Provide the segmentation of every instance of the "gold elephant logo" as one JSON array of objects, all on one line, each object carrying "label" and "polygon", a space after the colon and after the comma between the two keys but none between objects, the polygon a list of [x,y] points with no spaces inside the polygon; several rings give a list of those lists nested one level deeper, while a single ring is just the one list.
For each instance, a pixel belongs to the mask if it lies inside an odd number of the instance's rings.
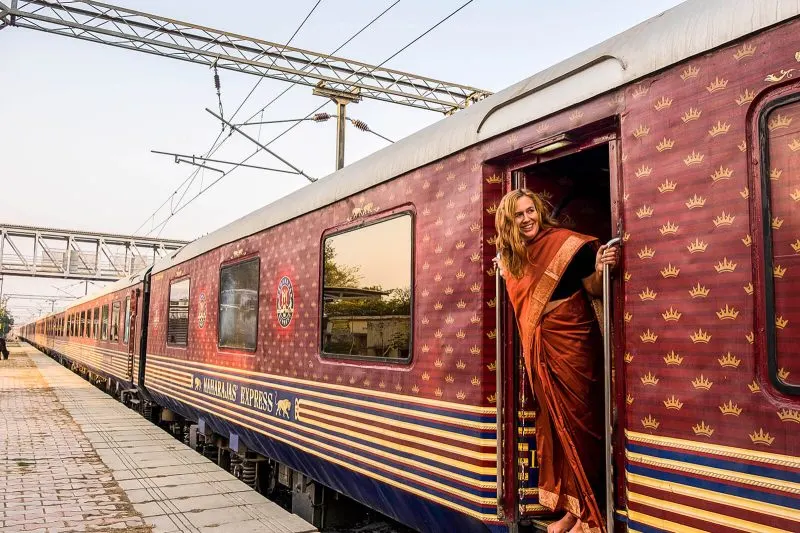
[{"label": "gold elephant logo", "polygon": [[282,399],[277,402],[276,415],[277,416],[289,419],[290,417],[291,401],[288,399]]}]

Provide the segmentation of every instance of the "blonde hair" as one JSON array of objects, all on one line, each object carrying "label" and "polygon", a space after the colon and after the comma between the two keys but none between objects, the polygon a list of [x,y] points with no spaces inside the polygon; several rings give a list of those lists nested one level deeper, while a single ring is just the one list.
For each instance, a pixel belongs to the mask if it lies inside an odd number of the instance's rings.
[{"label": "blonde hair", "polygon": [[523,272],[524,265],[528,260],[525,240],[515,219],[516,205],[518,200],[523,197],[530,198],[538,214],[540,231],[559,226],[558,222],[553,218],[548,204],[537,194],[527,189],[517,189],[509,192],[500,200],[495,216],[495,222],[497,233],[496,245],[503,265],[514,277],[520,277]]}]

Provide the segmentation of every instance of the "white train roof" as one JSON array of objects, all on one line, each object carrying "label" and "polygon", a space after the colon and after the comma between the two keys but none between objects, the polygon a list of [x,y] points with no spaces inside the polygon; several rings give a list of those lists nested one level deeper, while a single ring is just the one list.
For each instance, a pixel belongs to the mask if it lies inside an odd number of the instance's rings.
[{"label": "white train roof", "polygon": [[340,170],[188,244],[156,264],[152,272],[159,272],[213,249],[320,208],[508,131],[617,88],[689,58],[800,15],[800,0],[689,0],[573,57],[555,65]]}]

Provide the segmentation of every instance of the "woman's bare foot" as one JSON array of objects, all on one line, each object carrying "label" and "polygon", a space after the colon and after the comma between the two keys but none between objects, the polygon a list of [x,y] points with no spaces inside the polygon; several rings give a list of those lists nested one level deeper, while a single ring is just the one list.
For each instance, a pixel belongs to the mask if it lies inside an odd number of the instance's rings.
[{"label": "woman's bare foot", "polygon": [[571,531],[573,527],[578,521],[576,517],[570,513],[566,513],[560,520],[551,524],[547,527],[547,533],[567,533]]},{"label": "woman's bare foot", "polygon": [[569,533],[582,533],[583,531],[582,526],[582,522],[579,518],[568,532]]}]

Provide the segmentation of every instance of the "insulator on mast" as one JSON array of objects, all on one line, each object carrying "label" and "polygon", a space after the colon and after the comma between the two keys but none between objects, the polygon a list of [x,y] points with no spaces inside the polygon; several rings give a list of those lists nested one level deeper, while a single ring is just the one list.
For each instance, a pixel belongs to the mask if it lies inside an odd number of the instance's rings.
[{"label": "insulator on mast", "polygon": [[322,112],[321,113],[317,113],[313,115],[312,120],[316,122],[323,122],[328,120],[333,117],[328,113]]},{"label": "insulator on mast", "polygon": [[[214,84],[218,98],[219,109],[221,117],[224,117],[223,106],[221,100],[221,84],[216,62],[215,61],[213,65],[214,73]],[[225,124],[226,123],[222,122],[222,131],[226,130],[225,129]]]},{"label": "insulator on mast", "polygon": [[371,131],[366,123],[358,119],[351,119],[352,124],[357,128],[363,131],[367,132]]}]

